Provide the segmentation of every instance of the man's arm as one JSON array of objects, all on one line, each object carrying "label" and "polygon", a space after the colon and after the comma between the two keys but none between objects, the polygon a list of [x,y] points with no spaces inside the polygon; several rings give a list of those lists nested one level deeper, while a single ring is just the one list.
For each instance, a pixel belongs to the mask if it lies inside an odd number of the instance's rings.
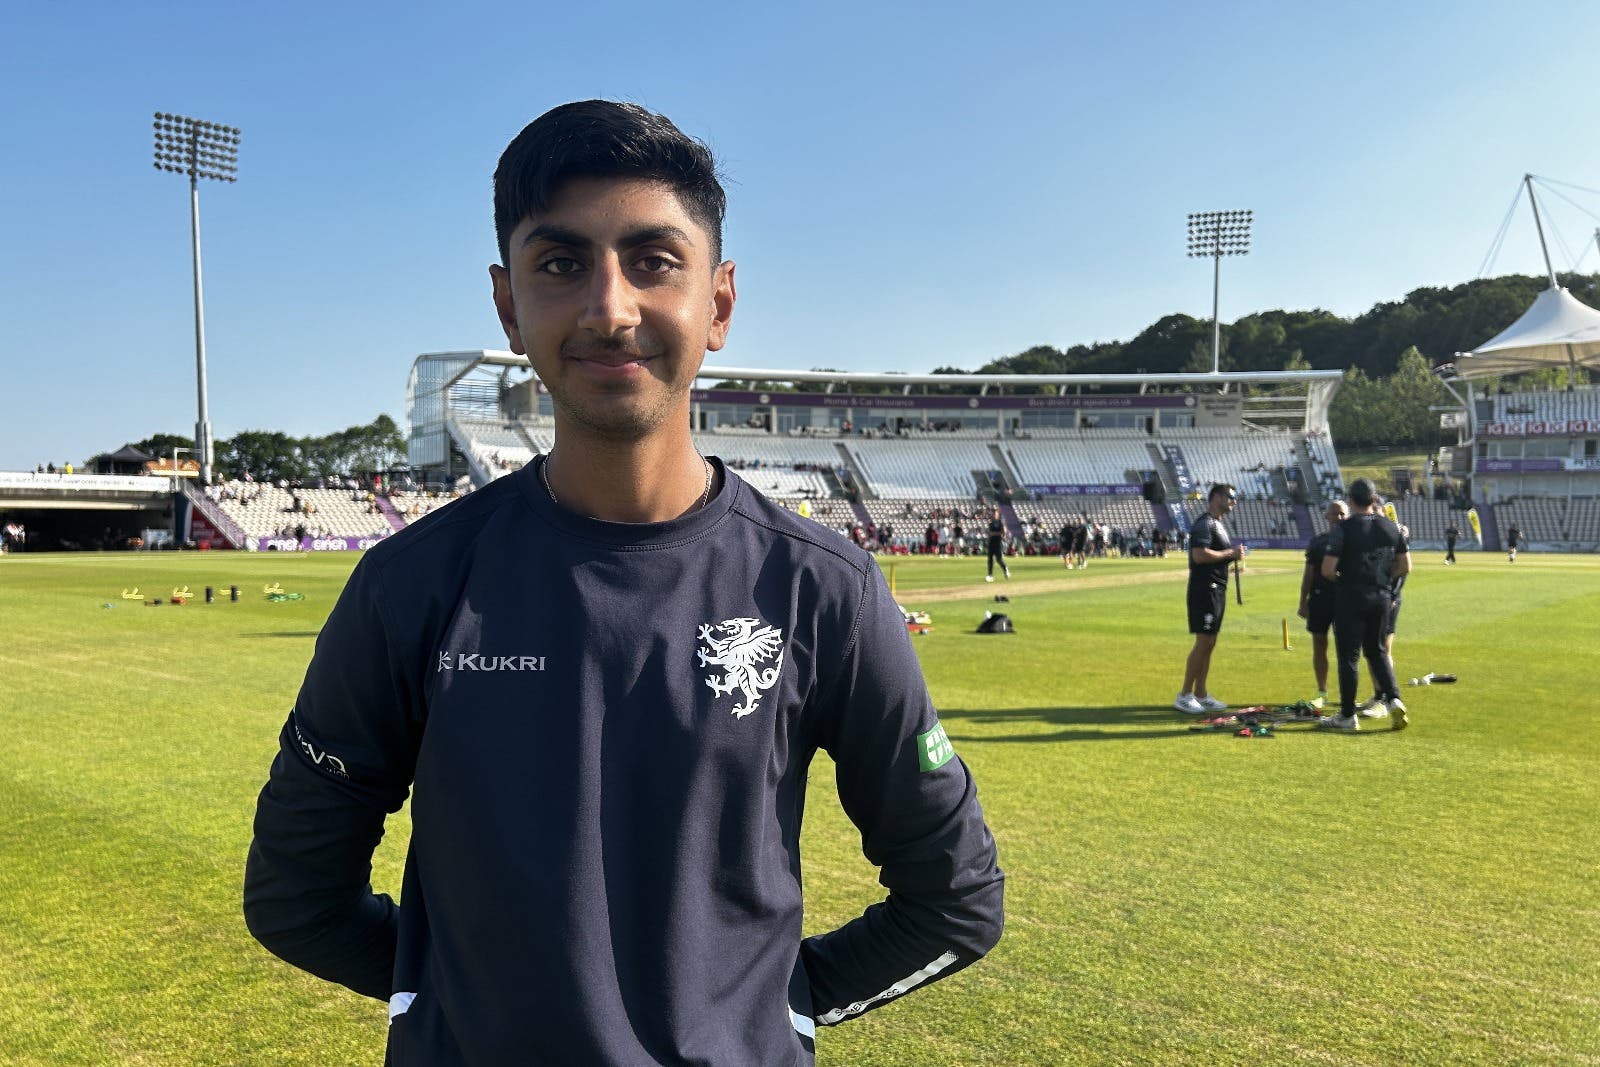
[{"label": "man's arm", "polygon": [[1303,569],[1299,600],[1298,615],[1303,618],[1309,617],[1309,596],[1317,573],[1316,566],[1308,559]]},{"label": "man's arm", "polygon": [[280,735],[280,749],[259,799],[244,883],[244,914],[251,933],[275,955],[311,973],[384,1001],[391,993],[398,909],[389,896],[374,894],[370,885],[371,857],[382,836],[385,816],[400,809],[409,788],[420,721],[418,703],[399,667],[375,592],[370,587],[371,569],[364,564],[353,575],[322,632],[296,704]]},{"label": "man's arm", "polygon": [[1402,526],[1402,537],[1396,551],[1396,555],[1391,567],[1391,577],[1395,579],[1402,578],[1410,572],[1411,563],[1406,532]]},{"label": "man's arm", "polygon": [[1339,558],[1342,554],[1344,546],[1344,530],[1343,523],[1339,523],[1332,526],[1329,531],[1329,538],[1321,565],[1321,573],[1324,579],[1330,582],[1336,581],[1337,577]]},{"label": "man's arm", "polygon": [[889,896],[840,929],[804,940],[800,960],[810,984],[813,1016],[824,1025],[842,1022],[927,983],[951,975],[983,956],[998,941],[1003,925],[1003,875],[997,865],[996,845],[984,822],[971,774],[952,750],[938,721],[905,627],[877,569],[867,576],[861,616],[835,679],[819,684],[820,741],[836,762],[839,795],[845,811],[860,830],[865,857],[878,867]]}]

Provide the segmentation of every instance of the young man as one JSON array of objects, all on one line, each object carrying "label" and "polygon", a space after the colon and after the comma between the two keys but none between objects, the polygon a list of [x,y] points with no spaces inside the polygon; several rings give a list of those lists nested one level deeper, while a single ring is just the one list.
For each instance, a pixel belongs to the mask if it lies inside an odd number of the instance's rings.
[{"label": "young man", "polygon": [[1459,531],[1455,523],[1451,522],[1445,533],[1446,548],[1445,565],[1456,565],[1455,547],[1459,537]]},{"label": "young man", "polygon": [[[259,804],[245,882],[245,913],[254,936],[294,965],[388,1003],[390,1062],[445,1065],[690,1063],[734,1066],[813,1063],[815,1024],[837,1024],[974,962],[1001,934],[1002,877],[971,777],[941,730],[900,614],[869,555],[771,503],[696,450],[689,432],[689,390],[706,352],[722,348],[735,303],[734,264],[721,259],[722,192],[709,151],[660,116],[633,105],[594,101],[560,106],[529,125],[505,150],[494,178],[501,263],[490,267],[495,305],[513,351],[525,354],[555,401],[555,442],[549,454],[387,539],[360,562],[323,630]],[[832,754],[841,804],[856,824],[888,897],[839,929],[802,940],[800,829],[809,765],[819,747]],[[372,850],[411,790],[413,827],[399,907],[368,886]]]},{"label": "young man", "polygon": [[993,570],[998,561],[1005,578],[1010,579],[1009,568],[1004,559],[1003,548],[1005,527],[1000,508],[996,507],[992,510],[987,527],[986,545],[987,549],[987,570],[985,582],[994,582]]},{"label": "young man", "polygon": [[1189,629],[1196,638],[1186,661],[1183,686],[1172,706],[1188,715],[1226,710],[1227,704],[1208,693],[1207,680],[1211,660],[1226,608],[1230,564],[1243,558],[1244,547],[1233,545],[1222,521],[1234,508],[1237,497],[1234,486],[1223,483],[1212,486],[1208,495],[1207,512],[1198,518],[1190,531],[1189,570],[1187,609]]},{"label": "young man", "polygon": [[1364,655],[1373,674],[1379,702],[1392,718],[1392,728],[1399,731],[1408,725],[1407,710],[1399,695],[1392,663],[1384,648],[1384,630],[1389,623],[1397,582],[1410,571],[1410,559],[1405,539],[1398,525],[1379,513],[1376,491],[1371,481],[1360,477],[1348,487],[1352,517],[1331,530],[1326,554],[1321,565],[1322,577],[1337,584],[1334,625],[1340,688],[1340,714],[1326,717],[1318,724],[1326,728],[1353,732],[1359,730],[1356,705],[1360,658]]},{"label": "young man", "polygon": [[1509,526],[1507,539],[1508,561],[1514,564],[1521,538],[1520,526],[1514,521]]},{"label": "young man", "polygon": [[1329,528],[1311,539],[1305,554],[1306,565],[1303,573],[1297,614],[1306,621],[1306,628],[1312,637],[1312,659],[1317,692],[1310,702],[1319,711],[1325,706],[1327,698],[1328,657],[1328,633],[1334,618],[1335,585],[1321,576],[1321,564],[1326,555],[1331,531],[1348,517],[1348,508],[1343,500],[1335,500],[1328,504],[1324,514]]}]

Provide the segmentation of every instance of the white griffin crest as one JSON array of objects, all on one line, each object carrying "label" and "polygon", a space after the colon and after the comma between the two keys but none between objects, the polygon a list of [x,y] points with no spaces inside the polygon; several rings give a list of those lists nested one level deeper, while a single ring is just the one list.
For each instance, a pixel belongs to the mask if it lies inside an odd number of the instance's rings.
[{"label": "white griffin crest", "polygon": [[[781,631],[770,625],[760,626],[758,619],[736,618],[713,624],[701,624],[697,638],[705,644],[697,649],[700,666],[714,665],[724,669],[722,676],[712,675],[704,680],[716,696],[732,694],[736,688],[742,691],[745,703],[736,703],[732,710],[734,717],[742,718],[755,711],[761,695],[773,686],[781,671],[783,660],[783,637]],[[759,669],[761,664],[775,659],[770,667]]]}]

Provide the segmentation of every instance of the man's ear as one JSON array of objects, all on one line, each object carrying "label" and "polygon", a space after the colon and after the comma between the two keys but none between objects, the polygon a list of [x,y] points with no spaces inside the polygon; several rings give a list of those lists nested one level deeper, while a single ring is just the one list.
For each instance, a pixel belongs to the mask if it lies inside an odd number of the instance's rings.
[{"label": "man's ear", "polygon": [[492,285],[492,296],[501,325],[506,335],[509,347],[512,352],[519,355],[526,355],[526,349],[520,335],[511,288],[511,282],[508,269],[500,264],[490,264],[489,269]]},{"label": "man's ear", "polygon": [[714,315],[710,325],[706,346],[707,351],[719,351],[724,347],[729,329],[736,299],[735,272],[735,263],[729,259],[718,266],[714,274],[712,300]]}]

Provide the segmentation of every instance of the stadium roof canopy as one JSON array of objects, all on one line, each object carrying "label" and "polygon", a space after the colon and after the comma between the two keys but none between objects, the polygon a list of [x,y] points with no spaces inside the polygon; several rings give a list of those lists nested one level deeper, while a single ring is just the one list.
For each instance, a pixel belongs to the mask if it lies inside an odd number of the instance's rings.
[{"label": "stadium roof canopy", "polygon": [[895,384],[912,385],[1043,386],[1209,386],[1215,388],[1238,382],[1263,384],[1343,379],[1339,370],[1169,373],[1147,374],[1016,374],[1002,373],[980,374],[953,373],[943,374],[913,374],[749,368],[702,366],[698,378],[799,382]]},{"label": "stadium roof canopy", "polygon": [[1456,378],[1468,379],[1515,374],[1552,367],[1566,367],[1570,371],[1577,367],[1600,368],[1600,312],[1579,301],[1564,288],[1554,286],[1540,293],[1528,310],[1509,327],[1471,352],[1457,354],[1454,366]]},{"label": "stadium roof canopy", "polygon": [[[981,387],[1048,386],[1059,388],[1113,386],[1160,387],[1184,386],[1222,388],[1231,383],[1282,384],[1297,382],[1341,382],[1341,370],[1201,372],[1153,374],[911,374],[702,365],[697,379],[778,382],[809,382],[845,385],[849,384],[938,385],[975,385]],[[479,365],[528,368],[527,358],[507,351],[485,350],[431,355],[426,358],[459,357],[463,364],[452,380],[461,378]]]}]

